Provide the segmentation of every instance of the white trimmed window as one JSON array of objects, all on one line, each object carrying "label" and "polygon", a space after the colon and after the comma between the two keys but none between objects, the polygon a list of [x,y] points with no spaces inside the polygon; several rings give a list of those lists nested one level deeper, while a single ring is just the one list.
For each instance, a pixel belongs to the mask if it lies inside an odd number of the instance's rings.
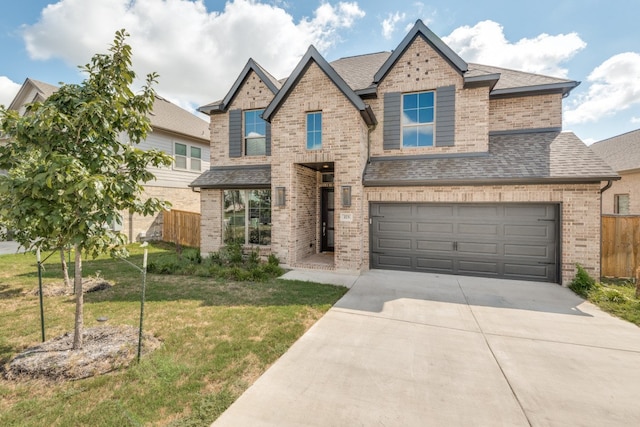
[{"label": "white trimmed window", "polygon": [[202,148],[187,144],[175,142],[174,145],[174,169],[187,170],[199,172],[201,171],[202,157]]}]

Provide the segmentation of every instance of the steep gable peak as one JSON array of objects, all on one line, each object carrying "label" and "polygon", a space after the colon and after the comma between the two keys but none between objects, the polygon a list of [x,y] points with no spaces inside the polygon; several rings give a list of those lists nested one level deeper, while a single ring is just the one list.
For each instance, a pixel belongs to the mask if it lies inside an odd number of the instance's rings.
[{"label": "steep gable peak", "polygon": [[462,75],[467,71],[468,67],[467,63],[459,56],[434,33],[419,19],[412,28],[374,76],[374,84],[379,83],[387,74],[402,55],[417,37],[421,37],[457,71]]},{"label": "steep gable peak", "polygon": [[235,97],[242,84],[251,72],[255,73],[273,94],[277,93],[281,87],[281,83],[261,66],[252,58],[250,58],[232,86],[232,87],[223,100],[214,102],[198,108],[198,111],[209,115],[213,113],[221,112],[225,112]]},{"label": "steep gable peak", "polygon": [[283,86],[263,113],[263,117],[266,121],[270,121],[273,116],[292,91],[303,76],[312,62],[316,64],[360,112],[366,123],[370,125],[376,124],[376,120],[371,109],[354,91],[318,51],[313,45],[310,45],[307,51]]}]

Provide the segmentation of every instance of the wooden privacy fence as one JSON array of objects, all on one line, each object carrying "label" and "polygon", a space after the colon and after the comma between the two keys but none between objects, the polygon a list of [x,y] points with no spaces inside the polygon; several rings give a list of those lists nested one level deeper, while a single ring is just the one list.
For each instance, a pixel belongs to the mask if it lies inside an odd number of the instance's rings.
[{"label": "wooden privacy fence", "polygon": [[635,277],[635,271],[640,265],[640,216],[602,215],[602,270],[601,275],[609,277]]},{"label": "wooden privacy fence", "polygon": [[162,240],[166,242],[170,242],[184,246],[195,247],[200,247],[200,219],[201,215],[197,213],[171,209],[171,211],[164,211],[163,216],[163,229]]}]

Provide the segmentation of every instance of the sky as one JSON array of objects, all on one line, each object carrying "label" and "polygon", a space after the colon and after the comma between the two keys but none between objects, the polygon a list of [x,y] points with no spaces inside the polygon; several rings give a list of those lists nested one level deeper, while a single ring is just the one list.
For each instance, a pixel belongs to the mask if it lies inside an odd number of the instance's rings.
[{"label": "sky", "polygon": [[127,39],[133,50],[133,66],[141,83],[148,72],[157,72],[160,76],[156,89],[160,95],[189,110],[223,98],[250,57],[279,79],[288,76],[311,43],[330,61],[343,57],[395,49],[416,20],[420,19],[466,61],[561,77],[582,82],[564,101],[563,129],[574,132],[587,144],[640,128],[640,27],[637,23],[640,7],[639,0],[540,0],[523,2],[511,0],[461,0],[457,1],[375,0],[69,0],[28,0],[3,3],[0,18],[0,103],[8,106],[27,77],[52,84],[79,83],[84,79],[77,66],[87,64],[94,53],[106,53],[117,30],[124,28],[131,36]]}]

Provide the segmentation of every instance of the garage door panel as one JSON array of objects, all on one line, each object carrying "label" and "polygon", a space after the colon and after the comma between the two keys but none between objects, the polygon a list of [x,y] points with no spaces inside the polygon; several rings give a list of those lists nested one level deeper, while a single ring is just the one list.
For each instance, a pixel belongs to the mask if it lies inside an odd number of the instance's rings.
[{"label": "garage door panel", "polygon": [[533,257],[543,259],[548,259],[549,261],[553,261],[552,255],[554,251],[546,245],[528,245],[506,244],[504,247],[504,253],[505,257],[516,256]]},{"label": "garage door panel", "polygon": [[453,252],[454,246],[452,241],[443,241],[429,240],[425,240],[417,239],[416,242],[416,249],[419,251],[426,251],[449,252]]},{"label": "garage door panel", "polygon": [[403,222],[398,222],[387,221],[383,222],[378,222],[378,231],[383,232],[412,232],[412,222],[405,221]]},{"label": "garage door panel", "polygon": [[533,237],[544,238],[549,239],[554,237],[554,227],[550,224],[531,225],[513,224],[506,224],[504,227],[504,234],[505,236],[517,238],[518,237],[529,238]]},{"label": "garage door panel", "polygon": [[536,280],[549,276],[549,265],[513,264],[508,263],[504,265],[504,271],[505,277],[521,278],[526,277]]},{"label": "garage door panel", "polygon": [[453,224],[449,223],[437,222],[416,222],[416,231],[420,233],[434,233],[449,234],[453,233]]},{"label": "garage door panel", "polygon": [[457,250],[460,254],[469,255],[497,255],[499,252],[499,248],[498,244],[493,243],[471,242],[458,242],[457,246]]},{"label": "garage door panel", "polygon": [[412,256],[404,256],[382,255],[377,255],[378,263],[382,268],[396,268],[400,267],[407,268],[412,268]]},{"label": "garage door panel", "polygon": [[394,239],[384,238],[378,240],[378,248],[381,250],[390,250],[403,249],[408,250],[412,249],[412,243],[411,239]]},{"label": "garage door panel", "polygon": [[497,275],[499,271],[499,264],[496,262],[478,261],[460,260],[458,263],[458,274],[483,275],[489,274]]},{"label": "garage door panel", "polygon": [[405,218],[412,218],[412,204],[383,204],[379,206],[377,214],[390,217]]},{"label": "garage door panel", "polygon": [[371,203],[371,267],[378,268],[436,272],[557,282],[558,264],[558,226],[559,210],[556,204],[439,204],[417,203]]},{"label": "garage door panel", "polygon": [[453,260],[449,259],[431,258],[425,257],[416,257],[416,267],[419,269],[441,272],[446,273],[453,273]]},{"label": "garage door panel", "polygon": [[450,217],[454,215],[454,206],[450,205],[439,205],[418,204],[416,207],[416,217],[421,218],[428,217],[437,218]]},{"label": "garage door panel", "polygon": [[489,236],[494,236],[498,235],[498,225],[492,224],[484,224],[462,223],[457,226],[457,233],[461,235],[467,235],[474,236],[478,235]]}]

